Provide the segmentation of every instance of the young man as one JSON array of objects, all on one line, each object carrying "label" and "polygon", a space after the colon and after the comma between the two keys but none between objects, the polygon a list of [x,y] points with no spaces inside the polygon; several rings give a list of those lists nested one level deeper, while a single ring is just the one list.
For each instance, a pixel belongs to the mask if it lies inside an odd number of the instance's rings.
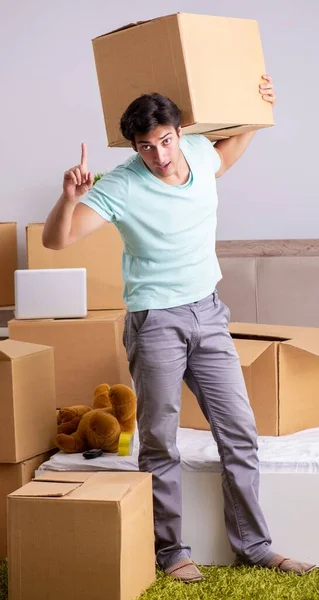
[{"label": "young man", "polygon": [[[190,548],[181,541],[181,490],[179,454],[175,443],[179,419],[181,388],[183,378],[194,393],[210,425],[220,453],[227,534],[238,562],[280,568],[284,571],[307,572],[315,566],[286,559],[273,552],[269,533],[258,500],[259,474],[257,452],[257,433],[238,357],[228,330],[229,310],[218,298],[216,287],[221,275],[215,252],[215,240],[217,197],[215,178],[223,174],[245,151],[255,133],[246,133],[212,144],[202,135],[181,136],[180,111],[170,100],[157,94],[138,97],[127,109],[121,119],[122,134],[131,142],[136,154],[107,174],[92,188],[93,176],[88,170],[86,148],[83,143],[81,164],[65,172],[62,195],[48,217],[43,234],[43,243],[47,248],[62,249],[110,221],[117,227],[124,241],[123,265],[124,295],[127,311],[125,329],[123,338],[138,399],[138,422],[140,445],[139,468],[153,474],[155,546],[158,565],[171,576],[186,582],[200,580],[202,575],[190,558]],[[275,96],[271,77],[266,76],[259,90],[263,99],[274,104]]]}]

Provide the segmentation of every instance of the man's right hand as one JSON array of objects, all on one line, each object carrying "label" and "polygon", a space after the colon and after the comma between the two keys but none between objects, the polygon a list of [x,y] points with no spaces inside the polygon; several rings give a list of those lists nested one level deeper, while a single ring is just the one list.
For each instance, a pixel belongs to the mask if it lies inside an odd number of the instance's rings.
[{"label": "man's right hand", "polygon": [[93,186],[93,173],[87,171],[87,152],[86,143],[81,143],[81,160],[80,164],[66,171],[64,175],[63,186],[63,194],[66,199],[76,201],[88,191]]}]

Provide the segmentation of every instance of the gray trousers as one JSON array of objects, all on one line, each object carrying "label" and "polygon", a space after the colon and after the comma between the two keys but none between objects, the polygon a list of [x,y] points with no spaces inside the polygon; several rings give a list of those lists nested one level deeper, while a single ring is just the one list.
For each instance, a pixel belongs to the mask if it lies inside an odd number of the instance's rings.
[{"label": "gray trousers", "polygon": [[204,414],[210,424],[213,436],[217,444],[222,466],[222,483],[226,529],[233,551],[248,562],[255,563],[273,555],[269,533],[258,501],[259,469],[257,453],[257,435],[254,417],[249,402],[238,356],[228,329],[229,310],[214,293],[200,301],[168,309],[156,309],[127,313],[123,338],[138,399],[137,414],[140,443],[139,470],[153,473],[153,485],[155,546],[157,562],[164,570],[181,559],[190,557],[190,548],[181,541],[181,484],[180,457],[176,444],[181,398],[181,388],[183,379],[195,395]]}]

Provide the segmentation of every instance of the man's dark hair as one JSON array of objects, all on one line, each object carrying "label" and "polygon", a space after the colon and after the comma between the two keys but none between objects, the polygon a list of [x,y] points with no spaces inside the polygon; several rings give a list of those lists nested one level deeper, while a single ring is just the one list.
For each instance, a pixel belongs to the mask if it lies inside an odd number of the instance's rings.
[{"label": "man's dark hair", "polygon": [[181,110],[169,98],[157,93],[142,95],[134,100],[125,111],[121,118],[120,125],[122,136],[133,143],[135,142],[135,135],[152,132],[158,125],[171,125],[177,130],[180,125],[181,119]]}]

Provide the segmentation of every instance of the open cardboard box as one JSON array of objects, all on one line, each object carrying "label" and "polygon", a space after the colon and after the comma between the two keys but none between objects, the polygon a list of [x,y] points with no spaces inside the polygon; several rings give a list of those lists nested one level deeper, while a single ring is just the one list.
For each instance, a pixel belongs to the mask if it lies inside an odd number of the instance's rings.
[{"label": "open cardboard box", "polygon": [[29,596],[32,589],[32,600],[70,600],[70,598],[104,600],[108,598],[114,600],[135,600],[155,579],[155,566],[152,489],[152,475],[147,473],[127,472],[98,473],[86,472],[47,472],[8,496],[8,558],[10,566],[9,577],[9,596],[11,600],[22,600]]},{"label": "open cardboard box", "polygon": [[[275,436],[288,434],[298,431],[319,426],[319,329],[310,328],[238,323],[230,323],[229,328],[238,352],[250,401],[255,417],[259,435]],[[181,426],[199,429],[209,429],[209,425],[199,409],[196,399],[183,383],[181,418]]]},{"label": "open cardboard box", "polygon": [[109,146],[130,146],[130,142],[122,137],[119,127],[120,118],[127,107],[133,100],[142,94],[156,92],[168,97],[181,109],[183,133],[204,133],[210,140],[216,140],[274,124],[271,105],[262,99],[258,89],[262,74],[266,72],[258,25],[255,20],[195,14],[179,13],[153,19],[149,21],[135,23],[93,39],[93,48]]}]

